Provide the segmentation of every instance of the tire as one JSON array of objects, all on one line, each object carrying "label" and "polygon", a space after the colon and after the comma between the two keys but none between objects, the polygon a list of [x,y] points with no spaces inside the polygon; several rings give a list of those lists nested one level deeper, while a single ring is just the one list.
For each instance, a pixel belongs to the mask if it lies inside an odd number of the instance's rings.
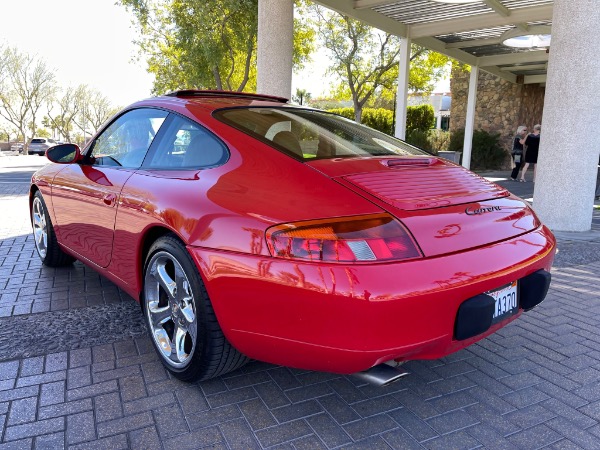
[{"label": "tire", "polygon": [[36,250],[43,264],[50,267],[58,267],[72,264],[76,259],[69,255],[62,250],[57,241],[53,226],[41,192],[37,191],[34,195],[31,211],[31,217],[34,239]]},{"label": "tire", "polygon": [[247,357],[237,351],[226,339],[219,325],[206,290],[195,264],[183,244],[173,235],[167,235],[158,239],[151,247],[145,262],[142,302],[142,307],[154,347],[165,367],[178,379],[191,382],[209,379],[239,368],[249,361]]}]

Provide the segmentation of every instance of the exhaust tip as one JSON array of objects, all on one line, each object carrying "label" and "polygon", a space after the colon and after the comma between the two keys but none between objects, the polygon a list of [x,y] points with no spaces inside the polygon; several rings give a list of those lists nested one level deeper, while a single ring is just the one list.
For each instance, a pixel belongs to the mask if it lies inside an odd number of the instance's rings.
[{"label": "exhaust tip", "polygon": [[398,367],[393,367],[384,363],[383,363],[364,371],[353,374],[354,377],[379,387],[383,387],[395,382],[409,373]]}]

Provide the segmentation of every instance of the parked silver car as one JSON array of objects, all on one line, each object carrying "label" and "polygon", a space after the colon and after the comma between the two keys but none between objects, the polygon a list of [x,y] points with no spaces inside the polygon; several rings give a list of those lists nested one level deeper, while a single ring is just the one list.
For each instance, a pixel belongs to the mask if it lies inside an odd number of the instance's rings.
[{"label": "parked silver car", "polygon": [[57,144],[53,139],[47,138],[32,138],[29,142],[27,148],[27,154],[31,155],[36,154],[41,156],[45,155],[47,149]]},{"label": "parked silver car", "polygon": [[19,154],[23,153],[24,144],[22,143],[13,143],[10,147],[10,151],[15,152],[18,154]]}]

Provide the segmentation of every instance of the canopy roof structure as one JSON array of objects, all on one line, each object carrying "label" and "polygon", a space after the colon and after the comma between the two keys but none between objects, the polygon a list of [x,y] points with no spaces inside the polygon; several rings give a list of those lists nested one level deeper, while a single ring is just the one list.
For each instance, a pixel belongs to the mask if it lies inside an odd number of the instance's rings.
[{"label": "canopy roof structure", "polygon": [[442,0],[314,0],[318,3],[387,32],[406,38],[410,38],[412,42],[447,55],[514,83],[545,83],[549,53],[545,47],[521,48],[511,47],[503,44],[504,39],[525,35],[541,35],[550,34],[554,0],[472,0],[468,3],[462,2],[447,3]]}]

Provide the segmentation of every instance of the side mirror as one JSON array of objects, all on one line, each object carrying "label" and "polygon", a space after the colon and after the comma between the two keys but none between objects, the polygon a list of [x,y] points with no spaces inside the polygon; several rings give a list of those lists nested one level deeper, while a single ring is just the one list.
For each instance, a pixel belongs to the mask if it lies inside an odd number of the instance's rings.
[{"label": "side mirror", "polygon": [[74,144],[61,144],[49,148],[46,152],[46,155],[49,160],[55,163],[64,164],[69,164],[77,162],[83,158],[81,154],[80,148]]}]

